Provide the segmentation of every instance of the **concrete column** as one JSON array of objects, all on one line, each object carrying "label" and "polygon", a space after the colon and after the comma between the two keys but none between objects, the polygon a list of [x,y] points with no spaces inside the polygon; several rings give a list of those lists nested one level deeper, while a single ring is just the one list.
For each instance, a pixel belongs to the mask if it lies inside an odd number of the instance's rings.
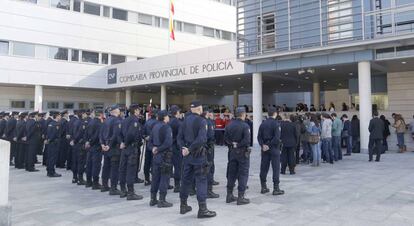
[{"label": "concrete column", "polygon": [[37,111],[42,112],[43,104],[43,86],[39,85],[35,85],[34,103],[34,111]]},{"label": "concrete column", "polygon": [[314,105],[316,109],[318,109],[320,105],[320,83],[318,82],[313,82],[313,97],[312,102]]},{"label": "concrete column", "polygon": [[233,108],[236,109],[238,107],[239,103],[239,92],[238,90],[234,90],[233,93]]},{"label": "concrete column", "polygon": [[11,206],[8,199],[9,193],[9,172],[10,150],[10,142],[2,140],[0,140],[0,196],[0,225],[4,225],[7,226],[11,225]]},{"label": "concrete column", "polygon": [[258,144],[257,137],[260,124],[262,123],[262,73],[253,73],[252,78],[252,87],[253,117],[253,131],[250,132],[253,132],[253,143],[256,147]]},{"label": "concrete column", "polygon": [[125,105],[128,109],[129,107],[130,106],[132,102],[132,98],[131,91],[130,89],[126,89],[125,92]]},{"label": "concrete column", "polygon": [[160,100],[161,106],[161,110],[166,110],[167,108],[167,91],[166,86],[167,85],[163,84],[161,86],[161,102]]},{"label": "concrete column", "polygon": [[116,91],[115,94],[115,102],[116,104],[120,104],[121,102],[121,92],[120,91]]},{"label": "concrete column", "polygon": [[359,102],[360,120],[360,137],[361,153],[368,153],[369,131],[368,132],[369,123],[372,117],[372,111],[371,88],[371,67],[370,62],[366,61],[358,62],[358,78],[359,96],[360,104]]}]

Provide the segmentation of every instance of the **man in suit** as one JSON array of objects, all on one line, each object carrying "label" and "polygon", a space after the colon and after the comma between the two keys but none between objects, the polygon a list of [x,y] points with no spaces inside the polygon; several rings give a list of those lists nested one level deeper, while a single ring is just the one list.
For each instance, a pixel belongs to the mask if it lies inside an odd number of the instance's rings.
[{"label": "man in suit", "polygon": [[297,144],[297,137],[296,126],[294,122],[294,115],[290,115],[290,117],[289,118],[286,114],[285,116],[285,120],[281,122],[281,133],[280,138],[282,142],[282,154],[281,159],[282,165],[281,170],[281,174],[285,174],[287,166],[289,166],[290,175],[291,174],[295,174],[295,159],[294,154],[295,148]]},{"label": "man in suit", "polygon": [[374,150],[376,153],[376,162],[379,162],[380,160],[381,155],[383,146],[382,141],[383,140],[384,124],[382,120],[378,117],[378,112],[374,110],[373,115],[373,119],[371,119],[369,124],[369,128],[368,128],[370,133],[369,142],[368,149],[369,147],[369,159],[370,163],[373,159]]}]

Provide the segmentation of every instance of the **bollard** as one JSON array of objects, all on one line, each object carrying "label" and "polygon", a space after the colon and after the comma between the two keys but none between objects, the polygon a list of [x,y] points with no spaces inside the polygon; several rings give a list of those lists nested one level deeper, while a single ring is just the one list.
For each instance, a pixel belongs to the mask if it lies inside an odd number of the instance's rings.
[{"label": "bollard", "polygon": [[10,152],[10,142],[2,140],[0,140],[0,226],[10,226],[11,224],[11,206],[8,199],[9,191],[9,174]]}]

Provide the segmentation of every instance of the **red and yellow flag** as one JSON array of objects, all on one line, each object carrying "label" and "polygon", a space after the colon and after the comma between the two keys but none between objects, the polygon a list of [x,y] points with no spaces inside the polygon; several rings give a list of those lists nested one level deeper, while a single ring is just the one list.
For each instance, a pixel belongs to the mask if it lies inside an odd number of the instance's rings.
[{"label": "red and yellow flag", "polygon": [[173,40],[175,40],[174,27],[174,11],[175,13],[174,6],[174,0],[170,0],[170,15],[169,22],[170,38]]}]

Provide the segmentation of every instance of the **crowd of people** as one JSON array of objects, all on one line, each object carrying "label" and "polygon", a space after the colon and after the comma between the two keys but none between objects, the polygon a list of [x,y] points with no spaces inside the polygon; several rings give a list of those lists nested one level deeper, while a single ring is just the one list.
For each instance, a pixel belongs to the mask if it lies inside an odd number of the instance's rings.
[{"label": "crowd of people", "polygon": [[[71,114],[67,111],[51,111],[47,114],[38,112],[0,112],[0,138],[11,142],[11,154],[10,163],[18,169],[24,169],[29,172],[37,172],[38,155],[43,155],[43,163],[46,167],[47,177],[60,177],[55,168],[65,168],[72,171],[72,183],[131,200],[140,200],[144,197],[135,193],[134,184],[138,182],[150,187],[150,206],[165,208],[174,205],[166,200],[167,190],[172,188],[174,193],[180,193],[180,213],[184,214],[193,210],[187,203],[188,196],[196,194],[199,205],[198,218],[215,217],[215,212],[207,209],[206,198],[219,198],[219,194],[213,193],[213,186],[219,184],[215,180],[214,151],[218,131],[222,132],[221,142],[228,147],[227,184],[226,203],[236,202],[239,206],[251,202],[245,196],[249,174],[252,140],[256,138],[261,148],[260,178],[262,195],[271,191],[267,187],[267,174],[272,165],[273,195],[283,195],[284,191],[279,188],[279,174],[286,174],[288,169],[291,175],[296,174],[295,168],[300,162],[317,167],[322,163],[332,164],[343,159],[342,146],[346,147],[345,157],[359,151],[360,130],[358,117],[354,115],[350,120],[347,114],[307,112],[303,114],[289,114],[271,106],[267,110],[268,115],[260,126],[258,136],[253,138],[252,133],[252,121],[248,116],[246,107],[237,107],[233,115],[225,111],[225,118],[215,115],[214,111],[202,106],[200,101],[193,101],[188,112],[183,113],[177,105],[170,106],[168,111],[151,108],[144,109],[135,103],[127,109],[122,109],[116,104],[107,109],[106,113],[101,110],[90,110],[80,109]],[[380,155],[388,149],[387,138],[390,134],[390,125],[396,129],[400,152],[406,152],[404,134],[409,127],[414,139],[414,121],[408,126],[401,115],[393,114],[394,121],[392,125],[382,114],[381,118],[375,110],[369,125],[370,138],[369,145],[369,162],[376,153],[376,161],[380,161]],[[143,165],[144,180],[137,177]],[[237,198],[232,194],[237,180]],[[174,182],[174,186],[170,185],[171,178]]]}]

